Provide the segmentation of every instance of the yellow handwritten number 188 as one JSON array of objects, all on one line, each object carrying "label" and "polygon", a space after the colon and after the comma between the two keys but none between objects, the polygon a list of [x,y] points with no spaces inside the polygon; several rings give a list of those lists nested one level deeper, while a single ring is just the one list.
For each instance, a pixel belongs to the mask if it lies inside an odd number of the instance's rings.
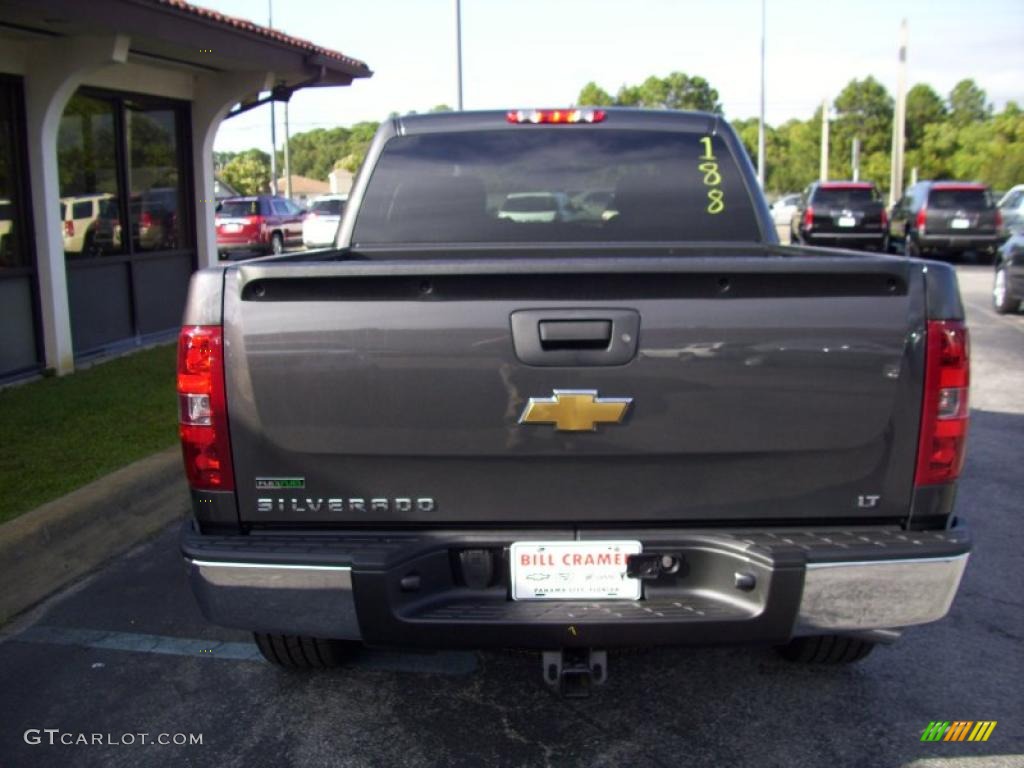
[{"label": "yellow handwritten number 188", "polygon": [[704,184],[710,188],[707,193],[709,202],[706,209],[709,214],[720,214],[724,209],[724,192],[720,187],[722,179],[717,162],[712,150],[712,137],[703,137],[700,139],[704,147],[704,152],[700,159],[704,161],[699,164],[698,168],[703,174]]}]

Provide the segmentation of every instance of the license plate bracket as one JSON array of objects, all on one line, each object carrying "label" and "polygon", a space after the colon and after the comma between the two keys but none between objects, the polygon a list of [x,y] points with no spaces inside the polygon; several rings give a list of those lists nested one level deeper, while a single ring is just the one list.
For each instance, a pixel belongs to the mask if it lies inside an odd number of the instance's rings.
[{"label": "license plate bracket", "polygon": [[608,541],[532,541],[514,542],[510,548],[510,560],[512,595],[513,600],[638,600],[641,596],[642,585],[640,579],[627,576],[628,557],[642,552],[641,542],[632,540]]}]

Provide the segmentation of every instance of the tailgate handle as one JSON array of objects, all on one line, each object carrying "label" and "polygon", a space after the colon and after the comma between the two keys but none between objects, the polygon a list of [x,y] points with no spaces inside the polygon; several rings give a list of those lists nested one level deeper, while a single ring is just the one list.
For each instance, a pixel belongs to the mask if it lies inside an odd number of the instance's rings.
[{"label": "tailgate handle", "polygon": [[612,324],[611,320],[542,320],[539,324],[541,347],[545,350],[590,349],[607,349],[611,340]]},{"label": "tailgate handle", "polygon": [[614,366],[628,364],[637,354],[641,315],[634,309],[611,307],[582,307],[572,309],[550,308],[517,310],[511,313],[510,320],[514,350],[517,358],[525,364],[535,366]]}]

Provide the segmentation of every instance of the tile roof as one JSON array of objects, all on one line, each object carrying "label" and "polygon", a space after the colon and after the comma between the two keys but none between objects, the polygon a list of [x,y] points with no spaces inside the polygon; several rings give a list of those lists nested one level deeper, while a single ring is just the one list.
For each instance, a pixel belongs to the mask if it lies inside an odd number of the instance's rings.
[{"label": "tile roof", "polygon": [[354,76],[368,76],[372,73],[366,63],[343,54],[337,51],[319,46],[307,40],[289,35],[275,29],[259,25],[248,20],[231,16],[209,9],[196,6],[181,0],[152,0],[155,4],[173,8],[217,24],[255,34],[270,40],[298,49],[322,56],[346,66]]}]

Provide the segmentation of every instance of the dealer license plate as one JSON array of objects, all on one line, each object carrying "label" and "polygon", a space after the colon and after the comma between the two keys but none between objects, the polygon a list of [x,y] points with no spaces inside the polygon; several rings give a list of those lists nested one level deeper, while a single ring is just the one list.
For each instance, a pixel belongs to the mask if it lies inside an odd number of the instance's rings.
[{"label": "dealer license plate", "polygon": [[224,224],[222,228],[224,232],[231,233],[235,233],[241,231],[242,225],[238,223],[228,223]]},{"label": "dealer license plate", "polygon": [[951,227],[954,229],[968,229],[970,226],[970,220],[963,218],[954,218],[951,222]]},{"label": "dealer license plate", "polygon": [[838,220],[838,225],[841,227],[854,227],[856,224],[856,219],[851,216],[841,216]]},{"label": "dealer license plate", "polygon": [[514,542],[510,548],[512,595],[514,600],[546,599],[565,600],[588,600],[609,599],[638,600],[641,595],[641,581],[626,576],[628,556],[641,553],[643,547],[639,541],[564,541],[560,542]]}]

